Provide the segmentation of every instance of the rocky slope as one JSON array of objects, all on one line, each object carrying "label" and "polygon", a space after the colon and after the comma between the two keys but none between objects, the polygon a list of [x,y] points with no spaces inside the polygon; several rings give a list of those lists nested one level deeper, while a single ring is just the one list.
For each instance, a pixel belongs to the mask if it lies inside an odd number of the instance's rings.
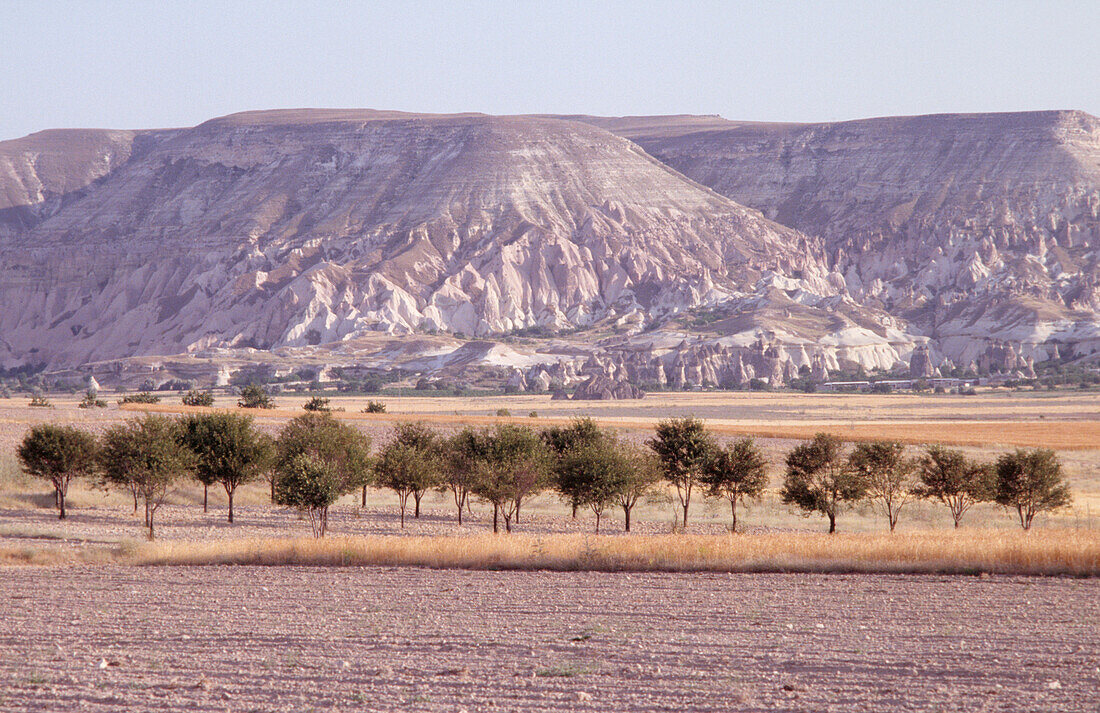
[{"label": "rocky slope", "polygon": [[777,221],[826,240],[829,266],[845,275],[847,286],[856,299],[892,312],[934,340],[934,360],[968,364],[1001,342],[1013,343],[1022,355],[1045,360],[1057,351],[1080,356],[1100,350],[1100,119],[1081,112],[1053,111],[1031,113],[897,117],[826,124],[761,124],[695,116],[604,118],[574,117],[630,138],[656,157],[687,176]]},{"label": "rocky slope", "polygon": [[[7,365],[39,361],[62,367],[143,355],[203,354],[216,349],[338,348],[346,355],[354,341],[376,333],[443,332],[483,337],[525,331],[637,334],[695,308],[721,306],[742,316],[737,332],[746,345],[766,330],[779,341],[833,339],[849,328],[867,329],[895,360],[913,346],[886,314],[864,310],[847,296],[843,277],[824,265],[822,242],[780,225],[684,177],[629,141],[586,123],[537,117],[441,116],[364,111],[303,110],[247,113],[216,119],[191,129],[144,132],[47,132],[0,145],[0,186],[5,197],[0,224],[0,361]],[[762,318],[779,305],[792,324]]]}]

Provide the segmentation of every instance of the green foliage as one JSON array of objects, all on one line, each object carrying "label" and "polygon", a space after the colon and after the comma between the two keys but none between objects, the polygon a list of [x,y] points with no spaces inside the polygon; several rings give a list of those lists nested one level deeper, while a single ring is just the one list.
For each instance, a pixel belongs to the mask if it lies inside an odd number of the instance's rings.
[{"label": "green foliage", "polygon": [[473,492],[478,482],[487,476],[488,452],[488,436],[486,432],[466,427],[444,442],[442,451],[440,480],[437,486],[440,490],[451,491],[457,510],[458,525],[462,524],[463,509],[467,506],[469,494]]},{"label": "green foliage", "polygon": [[299,455],[304,454],[331,467],[339,478],[341,494],[349,493],[370,483],[371,477],[370,438],[355,428],[339,421],[328,413],[306,413],[288,422],[279,435],[276,448],[276,467],[283,471]]},{"label": "green foliage", "polygon": [[32,427],[17,449],[17,455],[25,473],[33,477],[49,481],[53,485],[60,519],[66,519],[66,506],[65,499],[70,482],[75,478],[89,477],[95,472],[98,446],[95,436],[74,427],[49,424],[40,424]]},{"label": "green foliage", "polygon": [[181,401],[183,405],[198,407],[212,407],[214,404],[214,397],[212,392],[208,390],[202,391],[191,389],[182,396]]},{"label": "green foliage", "polygon": [[106,401],[98,398],[98,392],[93,389],[88,389],[82,401],[78,404],[78,408],[86,409],[91,408],[107,408],[108,406]]},{"label": "green foliage", "polygon": [[703,470],[702,481],[711,497],[724,497],[730,502],[732,519],[731,531],[737,532],[737,504],[746,500],[759,498],[767,486],[768,480],[766,469],[767,462],[762,452],[749,437],[737,441],[722,449],[716,447]]},{"label": "green foliage", "polygon": [[330,399],[321,397],[315,396],[307,401],[303,406],[304,410],[312,412],[328,412],[332,411],[330,404]]},{"label": "green foliage", "polygon": [[163,416],[149,415],[142,418],[113,426],[104,433],[100,453],[100,465],[106,482],[128,488],[134,497],[135,511],[139,497],[145,503],[145,522],[150,540],[154,538],[154,514],[163,503],[172,485],[195,467],[195,456],[181,441],[179,424]]},{"label": "green foliage", "polygon": [[160,402],[160,397],[147,391],[141,391],[140,393],[125,395],[118,401],[119,405],[133,403],[152,404]]},{"label": "green foliage", "polygon": [[606,438],[600,443],[588,443],[565,452],[557,467],[558,490],[572,502],[591,509],[596,516],[596,532],[598,535],[601,516],[606,507],[614,503],[618,495],[624,491],[628,485],[633,464],[626,454],[612,438]]},{"label": "green foliage", "polygon": [[1071,493],[1063,475],[1060,461],[1052,450],[1042,449],[1029,450],[1017,449],[1014,453],[1002,455],[996,462],[995,469],[996,474],[994,500],[1003,507],[1016,509],[1022,529],[1029,530],[1035,515],[1039,512],[1056,510],[1069,505],[1072,501]]},{"label": "green foliage", "polygon": [[483,435],[481,472],[483,477],[479,478],[473,488],[473,493],[494,506],[494,532],[498,529],[496,513],[504,518],[506,530],[510,532],[513,522],[518,516],[523,500],[535,495],[549,485],[551,473],[551,459],[546,447],[537,433],[532,428],[501,424]]},{"label": "green foliage", "polygon": [[665,479],[675,486],[683,511],[683,527],[687,526],[691,496],[716,446],[712,436],[698,418],[684,418],[663,420],[657,424],[655,437],[647,441],[647,445],[656,453],[663,466]]},{"label": "green foliage", "polygon": [[438,485],[443,457],[443,445],[436,433],[421,423],[401,423],[394,426],[392,439],[381,452],[375,463],[378,485],[395,491],[399,497],[401,516],[401,526],[404,527],[408,499],[410,495],[414,497],[416,508],[415,516],[419,518],[419,505],[424,492]]},{"label": "green foliage", "polygon": [[227,412],[190,415],[181,421],[180,439],[196,456],[195,476],[203,485],[222,484],[229,501],[228,522],[234,522],[233,500],[236,489],[241,485],[259,478],[262,472],[270,468],[273,460],[273,445],[271,439],[257,431],[250,416]]},{"label": "green foliage", "polygon": [[862,480],[866,489],[865,496],[886,516],[890,532],[894,531],[901,511],[906,504],[916,497],[914,473],[917,466],[916,461],[905,457],[905,445],[895,442],[858,443],[849,457],[849,465],[854,474]]},{"label": "green foliage", "polygon": [[371,400],[373,401],[368,401],[366,407],[361,411],[364,413],[386,413],[386,406],[384,402]]},{"label": "green foliage", "polygon": [[275,408],[275,403],[271,398],[262,385],[252,383],[242,388],[238,402],[238,407],[243,408],[270,409]]},{"label": "green foliage", "polygon": [[327,532],[328,510],[345,491],[345,483],[337,469],[332,463],[321,460],[307,453],[297,453],[281,466],[274,484],[274,500],[276,504],[294,508],[306,514],[309,520],[315,537],[323,537]]},{"label": "green foliage", "polygon": [[509,409],[505,408],[499,408],[496,412],[496,416],[501,417],[509,417],[512,415]]},{"label": "green foliage", "polygon": [[788,455],[786,461],[787,470],[781,496],[783,502],[796,505],[808,515],[816,512],[825,515],[829,520],[829,533],[836,531],[836,517],[845,505],[860,500],[866,492],[866,485],[860,475],[851,469],[844,455],[841,441],[830,434],[819,433],[811,440],[796,446]]},{"label": "green foliage", "polygon": [[918,461],[917,482],[913,490],[917,497],[938,500],[948,507],[952,515],[955,528],[959,528],[961,517],[976,503],[993,499],[993,469],[988,465],[969,460],[961,451],[932,445]]}]

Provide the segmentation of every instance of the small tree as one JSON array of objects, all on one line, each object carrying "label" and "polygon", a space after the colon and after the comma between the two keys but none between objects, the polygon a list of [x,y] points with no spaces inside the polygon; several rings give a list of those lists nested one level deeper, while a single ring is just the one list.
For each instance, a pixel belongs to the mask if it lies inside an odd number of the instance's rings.
[{"label": "small tree", "polygon": [[180,398],[183,405],[198,407],[212,407],[214,404],[214,397],[212,392],[208,390],[202,391],[191,389]]},{"label": "small tree", "polygon": [[181,440],[195,454],[197,461],[195,470],[196,476],[204,485],[204,513],[206,509],[206,486],[219,482],[226,492],[228,503],[228,523],[234,522],[234,497],[236,489],[243,484],[257,479],[269,464],[273,456],[270,441],[257,431],[250,416],[227,412],[189,416],[182,421]]},{"label": "small tree", "polygon": [[399,498],[401,526],[404,528],[408,497],[413,496],[415,503],[415,517],[419,518],[421,498],[427,490],[438,485],[441,462],[441,444],[436,433],[421,423],[402,423],[394,426],[393,438],[381,452],[376,462],[377,481],[379,485],[394,490]]},{"label": "small tree", "polygon": [[488,450],[487,439],[484,434],[467,427],[447,440],[443,449],[441,480],[437,487],[452,494],[457,510],[458,525],[462,525],[462,513],[468,503],[469,495],[474,489],[478,481],[485,476]]},{"label": "small tree", "polygon": [[850,468],[847,460],[844,456],[841,441],[828,434],[820,433],[811,440],[795,447],[787,457],[786,462],[787,469],[781,496],[783,502],[796,505],[808,515],[818,511],[829,519],[829,533],[836,532],[836,518],[842,507],[863,497],[866,491],[865,484],[861,477]]},{"label": "small tree", "polygon": [[729,501],[731,508],[731,532],[737,532],[737,502],[744,503],[746,499],[757,499],[763,494],[768,482],[766,470],[767,461],[761,451],[750,437],[736,441],[723,449],[715,449],[712,456],[704,468],[702,481],[711,497],[724,497]]},{"label": "small tree", "polygon": [[890,531],[894,531],[902,508],[916,497],[914,474],[916,462],[905,457],[905,445],[895,442],[861,443],[855,447],[849,458],[850,467],[866,486],[866,496],[886,517]]},{"label": "small tree", "polygon": [[238,407],[245,408],[271,409],[275,408],[275,403],[268,394],[264,387],[258,384],[252,383],[242,388],[238,402]]},{"label": "small tree", "polygon": [[549,456],[539,436],[531,428],[507,425],[496,427],[485,435],[486,450],[483,477],[478,480],[472,492],[494,506],[494,533],[499,531],[498,517],[504,517],[506,531],[511,532],[513,520],[517,517],[523,501],[541,491],[547,486],[551,470]]},{"label": "small tree", "polygon": [[150,541],[155,538],[154,515],[166,499],[172,485],[180,478],[188,474],[195,465],[194,454],[180,442],[178,424],[164,416],[149,415],[142,418],[111,427],[103,435],[103,446],[100,452],[100,465],[107,482],[128,487],[135,497],[143,500],[145,508],[145,523]]},{"label": "small tree", "polygon": [[683,510],[683,526],[687,528],[689,507],[693,490],[698,483],[705,466],[709,461],[715,446],[713,439],[701,420],[693,418],[663,420],[657,424],[655,437],[646,442],[662,461],[665,479],[674,485]]},{"label": "small tree", "polygon": [[[593,447],[608,437],[608,434],[601,430],[591,418],[586,417],[573,419],[569,426],[552,426],[545,429],[541,432],[541,438],[549,449],[554,460],[555,472],[560,480],[560,471],[563,460],[575,450]],[[575,520],[579,502],[566,495],[571,500],[572,516]],[[559,492],[565,493],[559,485]]]},{"label": "small tree", "polygon": [[938,500],[949,508],[956,530],[960,525],[961,518],[975,503],[991,500],[993,496],[993,470],[989,465],[968,460],[961,451],[932,445],[919,460],[917,475],[919,481],[914,490],[918,497]]},{"label": "small tree", "polygon": [[73,478],[90,477],[95,471],[98,445],[94,436],[74,427],[49,424],[40,424],[32,427],[19,446],[17,454],[24,471],[30,476],[49,481],[54,486],[55,502],[59,512],[59,519],[67,519],[66,498],[68,488]]},{"label": "small tree", "polygon": [[332,463],[320,460],[306,453],[299,453],[280,465],[275,483],[275,502],[280,505],[294,508],[306,514],[309,520],[314,537],[324,537],[327,531],[328,515],[329,507],[337,501],[344,489],[344,485],[336,467]]},{"label": "small tree", "polygon": [[1013,508],[1017,511],[1021,527],[1028,531],[1037,512],[1057,510],[1072,503],[1071,492],[1062,472],[1062,465],[1053,451],[1045,449],[1026,450],[1018,449],[1014,453],[1002,455],[996,462],[995,502],[1007,508]]},{"label": "small tree", "polygon": [[362,409],[362,413],[369,413],[374,414],[386,412],[386,406],[384,402],[371,400],[373,401],[368,401],[366,407]]},{"label": "small tree", "polygon": [[329,412],[303,414],[290,421],[281,431],[276,443],[276,467],[283,471],[297,455],[304,454],[333,467],[341,483],[341,494],[350,493],[362,487],[362,497],[365,505],[366,489],[372,479],[372,468],[370,454],[371,439],[358,430],[337,420]]},{"label": "small tree", "polygon": [[81,402],[78,404],[78,408],[86,409],[93,408],[108,408],[108,403],[104,400],[98,398],[98,392],[94,389],[88,389],[85,393],[85,395]]},{"label": "small tree", "polygon": [[559,465],[558,484],[559,491],[573,502],[590,508],[596,517],[595,531],[598,535],[602,515],[607,506],[615,502],[616,496],[624,490],[632,465],[613,441],[606,439],[599,443],[588,444],[568,451]]},{"label": "small tree", "polygon": [[315,396],[309,399],[303,406],[303,410],[314,412],[331,412],[330,399],[321,397]]}]

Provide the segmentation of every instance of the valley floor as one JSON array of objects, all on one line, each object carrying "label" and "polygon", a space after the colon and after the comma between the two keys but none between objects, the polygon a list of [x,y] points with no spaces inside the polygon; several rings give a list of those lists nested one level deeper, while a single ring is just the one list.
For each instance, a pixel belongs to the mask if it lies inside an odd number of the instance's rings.
[{"label": "valley floor", "polygon": [[233,711],[364,710],[368,711],[755,710],[816,711],[895,710],[1016,711],[1095,711],[1100,680],[1096,606],[1100,581],[1052,578],[499,572],[443,571],[410,568],[78,567],[6,568],[1,578],[0,711],[228,710]]}]

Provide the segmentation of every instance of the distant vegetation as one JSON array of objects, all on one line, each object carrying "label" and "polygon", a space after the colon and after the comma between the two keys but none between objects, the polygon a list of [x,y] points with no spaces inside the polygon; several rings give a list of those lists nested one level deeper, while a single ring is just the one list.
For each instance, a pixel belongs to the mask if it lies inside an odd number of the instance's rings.
[{"label": "distant vegetation", "polygon": [[256,383],[252,383],[242,388],[238,402],[238,407],[242,408],[259,409],[271,409],[275,408],[275,403],[268,394],[264,387]]},{"label": "distant vegetation", "polygon": [[143,391],[138,393],[125,395],[118,401],[119,405],[134,403],[143,404],[150,404],[159,403],[161,397],[147,391]]},{"label": "distant vegetation", "polygon": [[215,399],[212,392],[208,390],[202,391],[190,389],[180,398],[183,405],[198,407],[213,407]]}]

